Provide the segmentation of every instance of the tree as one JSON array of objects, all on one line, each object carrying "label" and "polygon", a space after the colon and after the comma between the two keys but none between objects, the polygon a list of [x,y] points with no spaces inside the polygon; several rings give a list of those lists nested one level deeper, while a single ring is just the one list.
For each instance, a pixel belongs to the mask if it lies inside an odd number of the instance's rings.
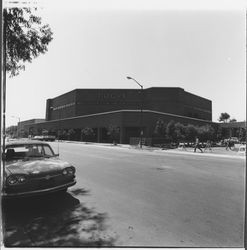
[{"label": "tree", "polygon": [[213,140],[214,138],[215,131],[213,127],[207,124],[208,125],[206,125],[199,127],[198,132],[200,139],[200,140],[205,141],[209,140]]},{"label": "tree", "polygon": [[18,130],[17,126],[13,125],[6,128],[6,134],[11,137],[16,137],[17,135]]},{"label": "tree", "polygon": [[45,129],[42,129],[42,135],[44,136],[48,135],[48,133],[49,131]]},{"label": "tree", "polygon": [[216,128],[215,136],[217,141],[220,141],[223,137],[223,131],[221,126],[219,124]]},{"label": "tree", "polygon": [[115,142],[119,140],[120,132],[120,128],[116,126],[112,125],[110,125],[107,130],[107,134],[110,136],[112,141],[115,146],[117,143],[118,142]]},{"label": "tree", "polygon": [[154,131],[154,135],[158,136],[162,136],[161,137],[165,135],[166,126],[164,122],[160,117],[156,123]]},{"label": "tree", "polygon": [[237,122],[237,121],[234,117],[232,120],[231,118],[229,122]]},{"label": "tree", "polygon": [[60,139],[62,139],[63,131],[62,129],[58,129],[57,132],[58,141]]},{"label": "tree", "polygon": [[72,140],[75,134],[75,130],[71,128],[71,129],[68,130],[68,136],[69,140]]},{"label": "tree", "polygon": [[56,136],[56,132],[54,128],[51,128],[50,130],[49,128],[48,135],[51,135]]},{"label": "tree", "polygon": [[66,129],[65,128],[62,132],[62,140],[67,140],[68,138],[68,133]]},{"label": "tree", "polygon": [[3,10],[4,22],[4,32],[6,40],[6,70],[11,76],[15,76],[19,74],[20,70],[25,70],[25,66],[24,63],[27,62],[31,63],[32,59],[46,52],[48,44],[51,42],[53,34],[48,24],[43,25],[41,21],[41,17],[33,15],[30,8],[9,8]]},{"label": "tree", "polygon": [[186,127],[182,124],[178,122],[178,123],[175,124],[175,131],[174,131],[176,136],[176,140],[184,140],[185,138],[185,129]]},{"label": "tree", "polygon": [[223,121],[225,124],[228,120],[229,118],[230,120],[230,115],[229,114],[225,112],[226,113],[221,113],[221,114],[218,120],[221,122]]},{"label": "tree", "polygon": [[246,141],[246,128],[240,128],[239,135],[239,140],[242,141]]},{"label": "tree", "polygon": [[86,128],[81,129],[81,139],[82,141],[85,137],[85,140],[89,140],[91,138],[95,135],[93,129],[88,127],[84,127]]},{"label": "tree", "polygon": [[175,123],[172,119],[167,125],[166,130],[166,134],[168,138],[169,139],[173,141],[176,140],[175,127]]},{"label": "tree", "polygon": [[195,126],[191,124],[188,124],[185,128],[185,135],[187,140],[194,141],[196,137],[198,134],[198,128]]}]

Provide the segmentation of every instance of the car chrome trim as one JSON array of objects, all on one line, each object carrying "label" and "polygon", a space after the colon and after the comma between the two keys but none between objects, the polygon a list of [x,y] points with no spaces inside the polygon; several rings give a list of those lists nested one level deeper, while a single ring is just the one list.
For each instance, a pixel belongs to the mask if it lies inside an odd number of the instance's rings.
[{"label": "car chrome trim", "polygon": [[38,195],[41,195],[46,193],[50,193],[65,189],[76,184],[76,180],[72,180],[74,181],[65,184],[50,188],[38,190],[25,192],[19,193],[13,193],[11,194],[2,192],[2,198],[21,197],[26,196]]}]

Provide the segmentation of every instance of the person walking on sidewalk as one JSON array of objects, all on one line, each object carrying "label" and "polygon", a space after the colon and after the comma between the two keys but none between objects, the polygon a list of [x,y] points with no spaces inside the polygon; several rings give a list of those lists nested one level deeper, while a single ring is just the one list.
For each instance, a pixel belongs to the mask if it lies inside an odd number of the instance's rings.
[{"label": "person walking on sidewalk", "polygon": [[202,154],[203,152],[200,146],[199,139],[200,138],[196,137],[195,145],[194,150],[195,153],[197,148],[198,149],[201,151]]},{"label": "person walking on sidewalk", "polygon": [[230,147],[234,146],[234,144],[231,140],[231,136],[226,142],[226,150],[230,149],[231,150],[233,149]]}]

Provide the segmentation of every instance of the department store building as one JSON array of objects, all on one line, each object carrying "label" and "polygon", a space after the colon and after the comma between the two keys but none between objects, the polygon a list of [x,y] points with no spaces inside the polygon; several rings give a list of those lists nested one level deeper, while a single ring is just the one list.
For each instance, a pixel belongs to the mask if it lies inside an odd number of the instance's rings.
[{"label": "department store building", "polygon": [[156,123],[161,118],[166,124],[171,120],[185,124],[192,124],[200,126],[207,124],[213,124],[212,119],[212,102],[205,98],[190,93],[179,87],[174,88],[170,87],[153,87],[142,90],[140,89],[76,89],[46,101],[46,116],[45,121],[26,125],[25,129],[28,133],[33,135],[40,134],[45,130],[51,133],[57,133],[57,131],[73,129],[78,140],[81,129],[89,127],[93,129],[95,136],[95,141],[100,142],[107,142],[107,128],[111,126],[119,128],[119,143],[124,143],[128,144],[131,137],[139,137],[142,128],[144,138],[152,137]]}]

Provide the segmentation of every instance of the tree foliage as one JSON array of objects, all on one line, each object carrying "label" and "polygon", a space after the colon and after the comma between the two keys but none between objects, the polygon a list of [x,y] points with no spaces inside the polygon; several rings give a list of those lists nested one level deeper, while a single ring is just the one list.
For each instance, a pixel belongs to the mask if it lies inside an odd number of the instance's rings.
[{"label": "tree foliage", "polygon": [[186,130],[186,126],[185,126],[182,124],[178,122],[178,123],[175,124],[175,132],[174,130],[176,137],[176,141],[184,140],[186,137],[186,132],[185,134]]},{"label": "tree foliage", "polygon": [[119,127],[114,125],[110,125],[107,129],[107,133],[111,138],[113,143],[116,144],[116,141],[120,140],[119,139],[120,133],[120,129]]},{"label": "tree foliage", "polygon": [[166,134],[168,138],[168,139],[173,140],[177,139],[176,138],[175,129],[175,122],[172,120],[167,124],[166,129]]},{"label": "tree foliage", "polygon": [[75,133],[76,133],[74,129],[73,130],[72,128],[68,130],[68,139],[70,140],[74,139],[74,137]]},{"label": "tree foliage", "polygon": [[230,119],[230,115],[229,114],[225,112],[226,113],[221,113],[221,114],[218,120],[221,122],[226,122]]},{"label": "tree foliage", "polygon": [[84,127],[86,128],[82,128],[81,131],[81,140],[85,141],[89,141],[93,139],[92,138],[96,135],[95,134],[93,129],[89,127]]},{"label": "tree foliage", "polygon": [[200,140],[205,141],[209,140],[213,140],[214,139],[215,131],[213,127],[209,125],[205,125],[198,128],[198,133]]},{"label": "tree foliage", "polygon": [[84,136],[90,136],[94,135],[94,133],[93,129],[89,127],[84,127],[86,128],[81,129],[81,134]]},{"label": "tree foliage", "polygon": [[198,132],[196,131],[198,131],[196,126],[192,125],[193,124],[188,124],[185,129],[186,139],[190,141],[194,141],[195,139],[198,134]]},{"label": "tree foliage", "polygon": [[239,140],[242,141],[246,141],[246,128],[240,128],[239,135]]},{"label": "tree foliage", "polygon": [[48,133],[49,131],[45,129],[42,129],[42,135],[48,135]]},{"label": "tree foliage", "polygon": [[154,134],[155,136],[159,136],[163,137],[165,135],[166,125],[162,119],[160,118],[159,118],[156,123],[154,130]]},{"label": "tree foliage", "polygon": [[6,133],[7,135],[13,137],[11,136],[17,135],[17,133],[18,129],[16,125],[13,125],[6,128]]},{"label": "tree foliage", "polygon": [[215,133],[216,138],[218,141],[222,139],[223,137],[223,132],[222,127],[218,125],[216,128]]},{"label": "tree foliage", "polygon": [[[213,140],[216,138],[217,130],[209,124],[201,126],[196,126],[192,124],[189,124],[185,125],[179,122],[174,122],[172,119],[166,126],[162,119],[159,119],[156,123],[155,129],[154,130],[154,134],[156,137],[159,136],[164,138],[164,134],[166,140],[172,141],[173,142],[194,141],[196,137],[199,137],[201,141]],[[165,135],[164,132],[163,131],[165,131]]]},{"label": "tree foliage", "polygon": [[9,8],[3,10],[4,22],[4,28],[6,36],[6,70],[11,76],[15,76],[19,74],[20,70],[25,70],[25,65],[23,64],[27,62],[31,63],[33,59],[46,52],[48,48],[48,44],[51,42],[53,34],[48,24],[43,25],[40,17],[33,15],[30,8]]}]

